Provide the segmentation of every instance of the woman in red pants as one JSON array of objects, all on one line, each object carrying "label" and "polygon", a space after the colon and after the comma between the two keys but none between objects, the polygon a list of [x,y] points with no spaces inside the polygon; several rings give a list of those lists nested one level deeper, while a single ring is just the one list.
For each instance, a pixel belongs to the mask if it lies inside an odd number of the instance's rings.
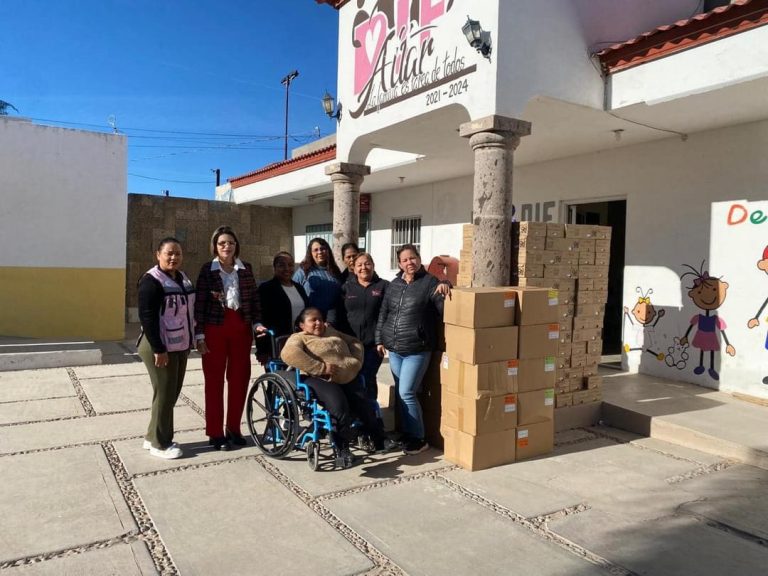
[{"label": "woman in red pants", "polygon": [[[211,249],[213,260],[203,265],[198,278],[195,303],[196,347],[202,356],[205,387],[206,433],[209,437],[209,443],[217,450],[230,450],[231,445],[242,446],[247,443],[239,430],[251,371],[250,354],[254,329],[258,334],[267,331],[260,323],[260,305],[256,282],[250,265],[239,260],[240,244],[231,227],[223,226],[215,230],[211,239]],[[228,383],[226,424],[224,420],[224,384],[225,376]]]}]

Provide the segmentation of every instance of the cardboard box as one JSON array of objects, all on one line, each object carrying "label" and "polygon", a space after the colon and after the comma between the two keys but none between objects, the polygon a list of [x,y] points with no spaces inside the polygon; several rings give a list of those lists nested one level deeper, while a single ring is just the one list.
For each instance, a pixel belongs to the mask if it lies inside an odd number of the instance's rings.
[{"label": "cardboard box", "polygon": [[518,361],[514,360],[473,365],[450,358],[446,352],[442,357],[440,365],[440,380],[444,389],[456,395],[474,398],[485,396],[491,396],[517,392],[517,367],[513,372],[510,363]]},{"label": "cardboard box", "polygon": [[544,265],[540,263],[523,262],[525,263],[518,263],[516,270],[517,274],[521,277],[532,278],[539,278],[544,276]]},{"label": "cardboard box", "polygon": [[563,238],[565,233],[565,225],[562,223],[557,223],[548,222],[546,225],[546,236],[556,238]]},{"label": "cardboard box", "polygon": [[586,351],[588,355],[602,355],[602,340],[599,341],[591,341],[587,343],[586,347]]},{"label": "cardboard box", "polygon": [[[544,250],[546,247],[546,238],[537,236],[520,236],[517,241],[517,245],[520,250],[525,249],[525,250],[540,251]],[[513,244],[514,247],[514,241]]]},{"label": "cardboard box", "polygon": [[516,384],[518,392],[530,391],[548,388],[552,388],[555,384],[556,362],[555,355],[541,358],[518,359],[509,361],[510,372],[515,374],[517,379]]},{"label": "cardboard box", "polygon": [[464,224],[462,227],[463,239],[472,239],[474,236],[474,225],[472,224]]},{"label": "cardboard box", "polygon": [[512,463],[515,459],[516,429],[493,433],[480,436],[474,436],[446,426],[441,426],[441,431],[444,441],[444,453],[447,460],[471,471],[485,469],[500,465]]},{"label": "cardboard box", "polygon": [[[443,441],[440,431],[440,424],[442,415],[441,402],[442,388],[440,384],[440,364],[442,352],[431,353],[429,365],[422,382],[421,391],[418,396],[422,410],[425,432],[425,440],[435,448],[442,449]],[[399,429],[399,410],[395,410],[395,427]]]},{"label": "cardboard box", "polygon": [[445,300],[443,318],[445,323],[459,326],[479,328],[510,326],[515,324],[517,294],[513,288],[458,288],[451,291],[451,298]]},{"label": "cardboard box", "polygon": [[583,368],[583,374],[585,378],[598,375],[598,363],[587,363]]},{"label": "cardboard box", "polygon": [[457,287],[470,287],[471,285],[472,277],[471,273],[464,273],[460,272],[457,276]]},{"label": "cardboard box", "polygon": [[483,364],[493,362],[505,361],[517,358],[518,338],[518,326],[512,326],[485,328],[477,328],[477,329],[445,324],[446,349],[449,357],[471,364]]},{"label": "cardboard box", "polygon": [[559,292],[555,289],[545,288],[522,288],[516,287],[512,289],[517,293],[516,304],[516,314],[517,324],[523,326],[528,325],[553,323],[558,321]]},{"label": "cardboard box", "polygon": [[572,353],[572,343],[569,341],[565,342],[559,341],[558,344],[558,351],[557,355],[560,357],[570,358]]},{"label": "cardboard box", "polygon": [[611,240],[609,239],[596,239],[595,242],[595,252],[603,254],[609,254],[610,250]]},{"label": "cardboard box", "polygon": [[556,356],[558,352],[559,341],[561,333],[559,323],[553,323],[549,324],[544,324],[519,327],[519,344],[517,358],[523,359],[536,358],[540,358],[548,356]]},{"label": "cardboard box", "polygon": [[551,420],[544,422],[523,426],[519,426],[516,431],[516,460],[522,460],[551,453],[554,448],[554,422]]},{"label": "cardboard box", "polygon": [[556,408],[560,408],[572,405],[572,395],[569,391],[568,393],[556,394],[555,398]]},{"label": "cardboard box", "polygon": [[586,265],[594,265],[596,257],[594,253],[589,252],[585,252],[579,251],[578,264],[579,266]]},{"label": "cardboard box", "polygon": [[607,266],[609,265],[609,256],[606,252],[605,254],[596,253],[595,256],[595,260],[594,264],[596,265]]},{"label": "cardboard box", "polygon": [[604,314],[604,304],[587,304],[579,305],[577,302],[575,312],[576,312],[575,317],[593,316],[597,316],[602,317]]},{"label": "cardboard box", "polygon": [[609,226],[594,226],[594,237],[597,239],[606,239],[610,240],[612,235],[612,228]]},{"label": "cardboard box", "polygon": [[602,329],[598,328],[594,329],[575,330],[573,331],[572,342],[581,342],[594,341],[601,340],[602,334]]},{"label": "cardboard box", "polygon": [[579,251],[580,240],[566,237],[564,238],[546,238],[546,241],[542,247],[542,249],[565,252]]},{"label": "cardboard box", "polygon": [[517,426],[517,396],[513,393],[496,396],[485,396],[477,398],[469,398],[460,396],[443,389],[442,398],[442,424],[454,429],[474,435],[479,435],[511,429]]},{"label": "cardboard box", "polygon": [[515,252],[513,252],[513,260],[519,264],[545,264],[545,251],[536,251],[525,249],[519,249]]},{"label": "cardboard box", "polygon": [[555,362],[556,370],[561,370],[572,367],[571,366],[570,356],[561,356],[559,355],[555,357]]},{"label": "cardboard box", "polygon": [[520,221],[517,226],[519,235],[524,236],[545,237],[547,234],[547,223],[528,221]]},{"label": "cardboard box", "polygon": [[582,238],[579,242],[579,250],[580,254],[583,253],[590,253],[595,254],[595,240],[593,239]]},{"label": "cardboard box", "polygon": [[565,238],[578,239],[584,237],[584,226],[575,224],[565,224]]},{"label": "cardboard box", "polygon": [[553,419],[554,401],[554,388],[549,389],[539,390],[520,393],[517,394],[517,417],[518,425],[530,424]]},{"label": "cardboard box", "polygon": [[576,316],[573,320],[572,330],[580,330],[601,329],[603,326],[603,316],[589,316],[585,317],[581,316]]},{"label": "cardboard box", "polygon": [[602,387],[603,383],[603,377],[600,375],[592,375],[585,378],[585,385],[587,389],[594,389]]},{"label": "cardboard box", "polygon": [[577,292],[588,291],[594,291],[594,279],[581,277],[578,279]]},{"label": "cardboard box", "polygon": [[558,290],[559,295],[566,292],[575,293],[576,289],[576,279],[548,278],[533,278],[529,279],[525,278],[520,278],[517,287],[522,288],[546,288]]}]

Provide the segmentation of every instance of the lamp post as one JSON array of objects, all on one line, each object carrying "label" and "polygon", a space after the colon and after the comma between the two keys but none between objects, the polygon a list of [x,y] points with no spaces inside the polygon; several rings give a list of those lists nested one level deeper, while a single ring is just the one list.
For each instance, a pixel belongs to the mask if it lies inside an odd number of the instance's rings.
[{"label": "lamp post", "polygon": [[285,101],[285,121],[284,144],[284,160],[287,160],[288,152],[288,120],[289,98],[289,89],[292,81],[298,77],[299,73],[296,69],[282,78],[281,83],[286,86]]}]

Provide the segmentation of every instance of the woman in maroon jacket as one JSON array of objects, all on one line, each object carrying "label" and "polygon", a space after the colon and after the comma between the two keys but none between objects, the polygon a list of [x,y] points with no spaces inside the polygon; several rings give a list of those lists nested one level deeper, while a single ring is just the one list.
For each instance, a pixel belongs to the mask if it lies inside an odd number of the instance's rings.
[{"label": "woman in maroon jacket", "polygon": [[[195,304],[196,346],[201,355],[205,382],[206,434],[215,450],[230,450],[230,444],[242,446],[247,443],[239,430],[251,372],[250,354],[254,329],[259,333],[266,331],[260,323],[260,305],[256,282],[250,265],[239,260],[240,244],[231,227],[223,226],[214,231],[211,242],[212,261],[203,265],[198,278]],[[226,425],[225,426],[223,400],[225,375],[228,383]]]}]

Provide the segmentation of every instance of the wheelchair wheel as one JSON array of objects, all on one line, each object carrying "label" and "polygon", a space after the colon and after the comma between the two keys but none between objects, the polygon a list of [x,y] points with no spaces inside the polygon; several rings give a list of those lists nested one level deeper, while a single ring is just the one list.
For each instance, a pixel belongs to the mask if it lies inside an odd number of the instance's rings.
[{"label": "wheelchair wheel", "polygon": [[247,422],[250,433],[254,441],[266,455],[276,458],[281,458],[288,454],[293,448],[298,434],[299,412],[295,394],[289,383],[276,374],[267,373],[258,378],[252,385],[247,398]]},{"label": "wheelchair wheel", "polygon": [[319,464],[319,444],[310,440],[306,445],[307,464],[312,471],[317,471]]}]

